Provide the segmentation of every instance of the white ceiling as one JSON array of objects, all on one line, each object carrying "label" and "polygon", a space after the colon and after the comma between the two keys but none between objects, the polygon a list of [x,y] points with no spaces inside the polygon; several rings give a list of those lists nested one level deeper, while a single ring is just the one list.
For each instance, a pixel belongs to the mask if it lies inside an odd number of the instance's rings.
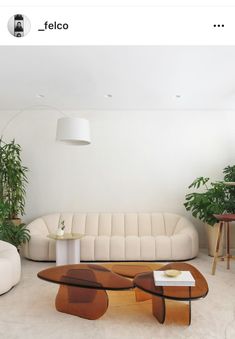
[{"label": "white ceiling", "polygon": [[[0,110],[18,110],[28,106],[38,104],[51,105],[63,110],[147,110],[210,109],[214,110],[235,109],[235,47],[79,47],[0,47]],[[44,94],[45,98],[41,99],[37,98],[37,94]],[[105,98],[105,94],[112,94],[112,98]],[[180,95],[182,97],[177,100],[176,95]]]}]

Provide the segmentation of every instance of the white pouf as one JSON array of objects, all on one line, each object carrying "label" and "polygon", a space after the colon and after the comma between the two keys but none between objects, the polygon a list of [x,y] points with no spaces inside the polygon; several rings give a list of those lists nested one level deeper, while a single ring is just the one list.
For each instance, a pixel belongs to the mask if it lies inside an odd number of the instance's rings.
[{"label": "white pouf", "polygon": [[16,247],[9,243],[0,240],[0,278],[1,276],[0,283],[0,295],[6,292],[19,282],[21,274],[21,263],[19,254],[16,248]]}]

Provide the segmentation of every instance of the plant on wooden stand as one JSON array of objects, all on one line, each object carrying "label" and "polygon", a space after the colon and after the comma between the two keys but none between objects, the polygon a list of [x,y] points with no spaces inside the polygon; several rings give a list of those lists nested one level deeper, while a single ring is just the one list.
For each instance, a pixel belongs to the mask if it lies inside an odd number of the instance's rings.
[{"label": "plant on wooden stand", "polygon": [[[188,187],[189,189],[193,188],[197,190],[196,192],[186,194],[186,201],[184,205],[187,211],[191,211],[193,216],[204,222],[209,228],[207,226],[207,232],[209,237],[209,254],[213,255],[215,247],[215,242],[217,231],[216,229],[214,233],[214,230],[210,227],[214,226],[218,227],[217,219],[212,214],[235,213],[235,187],[227,184],[230,182],[235,182],[235,166],[228,166],[223,170],[224,176],[224,181],[210,182],[210,179],[205,177],[200,177],[194,180],[192,184]],[[222,254],[222,246],[219,253]]]}]

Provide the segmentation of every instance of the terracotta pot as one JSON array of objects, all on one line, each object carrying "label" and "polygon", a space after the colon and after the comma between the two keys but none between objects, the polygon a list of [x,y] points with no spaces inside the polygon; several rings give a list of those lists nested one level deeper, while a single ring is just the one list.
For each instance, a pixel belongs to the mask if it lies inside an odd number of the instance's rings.
[{"label": "terracotta pot", "polygon": [[[206,224],[205,225],[205,229],[207,234],[208,242],[208,252],[209,256],[214,256],[215,252],[216,242],[218,234],[219,224],[220,223],[217,223],[213,226]],[[222,238],[220,243],[219,252],[219,256],[222,256],[223,254],[224,235],[224,233],[222,233]]]},{"label": "terracotta pot", "polygon": [[19,226],[22,222],[23,221],[19,218],[17,218],[9,220],[16,226]]}]

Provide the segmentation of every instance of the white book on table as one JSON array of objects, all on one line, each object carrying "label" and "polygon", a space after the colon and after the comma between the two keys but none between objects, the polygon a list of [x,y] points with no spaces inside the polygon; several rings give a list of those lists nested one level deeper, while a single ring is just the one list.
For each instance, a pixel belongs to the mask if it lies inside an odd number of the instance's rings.
[{"label": "white book on table", "polygon": [[195,280],[192,275],[190,271],[181,271],[181,273],[176,277],[170,277],[165,274],[165,271],[153,271],[154,281],[156,286],[195,286]]}]

